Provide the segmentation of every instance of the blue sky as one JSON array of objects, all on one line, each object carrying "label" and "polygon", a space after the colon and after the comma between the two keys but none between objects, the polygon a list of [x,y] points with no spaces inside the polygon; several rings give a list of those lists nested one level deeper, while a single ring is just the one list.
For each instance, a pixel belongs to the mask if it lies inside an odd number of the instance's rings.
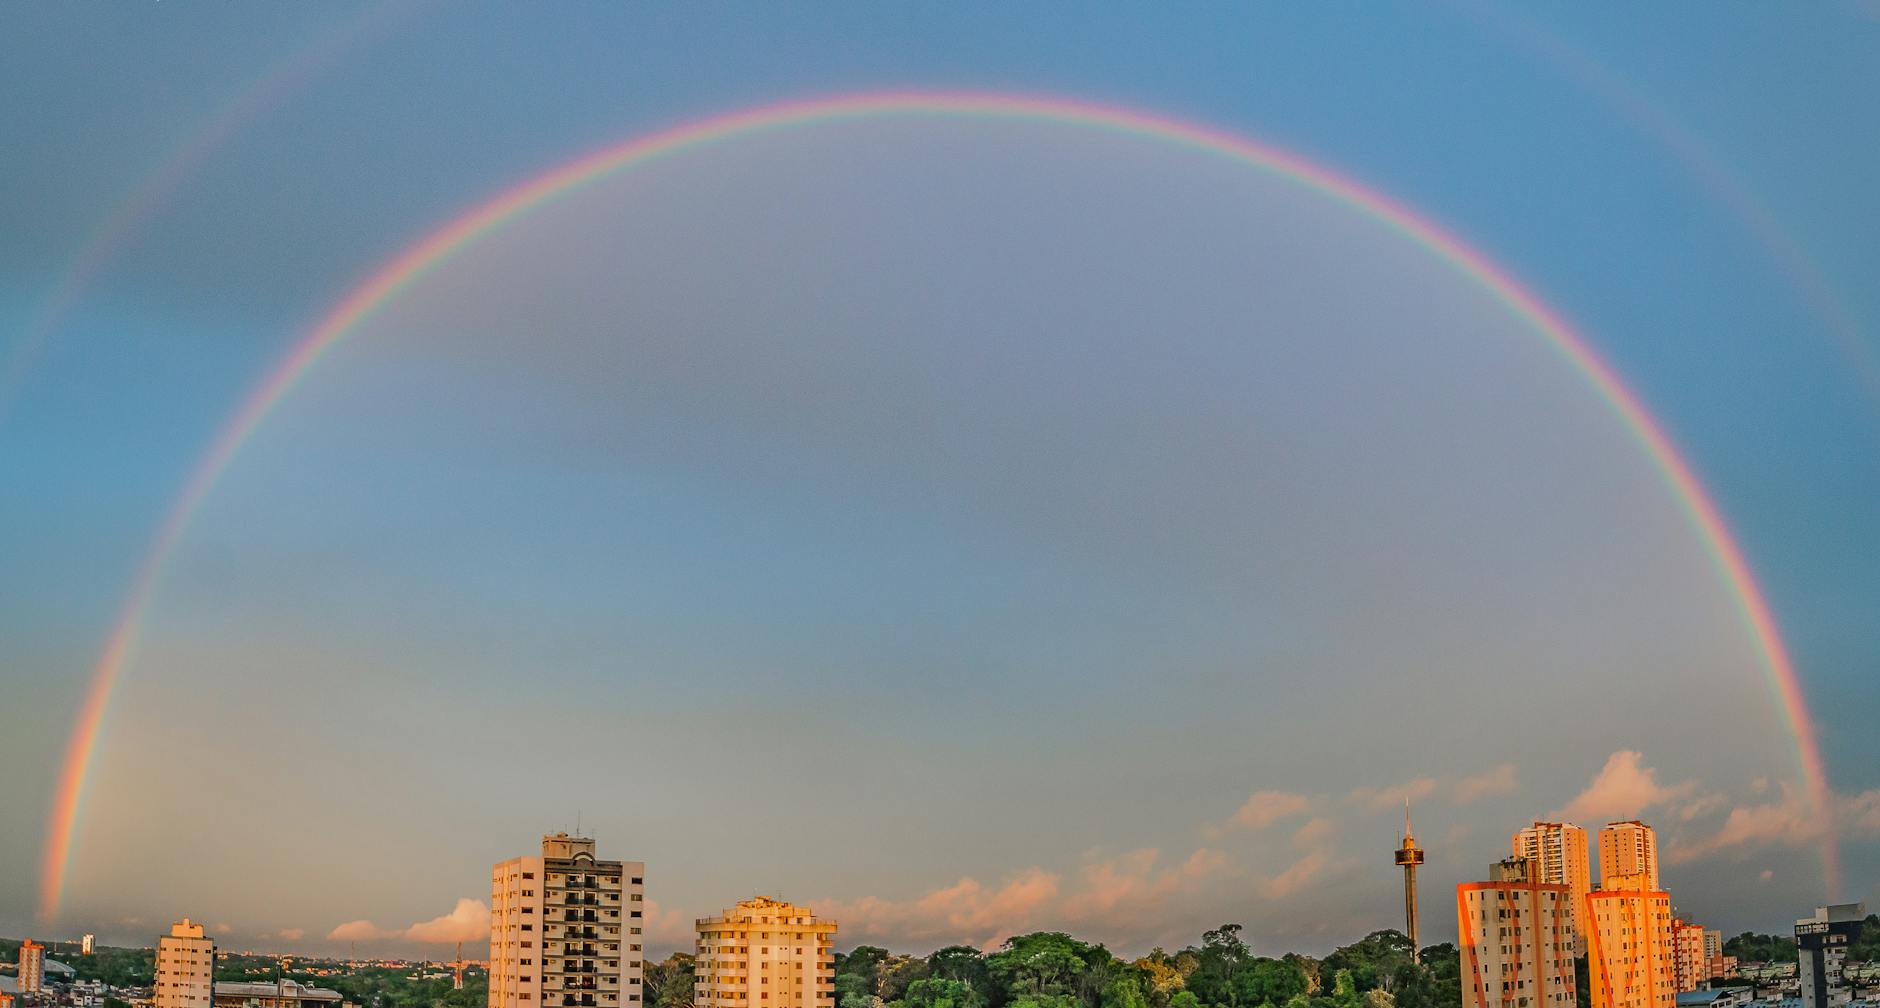
[{"label": "blue sky", "polygon": [[[678,921],[775,887],[846,910],[858,933],[912,946],[1060,923],[1130,947],[1239,918],[1268,946],[1309,949],[1389,923],[1390,791],[1436,803],[1433,885],[1475,876],[1524,817],[1569,808],[1660,817],[1687,849],[1680,902],[1728,929],[1776,926],[1823,895],[1811,854],[1781,841],[1785,744],[1716,585],[1649,470],[1593,397],[1472,288],[1350,212],[1177,151],[1050,130],[887,126],[780,137],[633,176],[541,211],[404,296],[284,404],[209,502],[166,581],[112,719],[78,847],[66,921],[134,937],[185,912],[255,941],[316,943],[340,923],[375,919],[374,941],[475,897],[480,868],[576,814],[672,879],[648,890]],[[1564,6],[779,6],[686,10],[311,7],[256,9],[167,4],[9,11],[0,124],[16,143],[0,213],[0,352],[17,379],[0,414],[0,638],[10,700],[0,725],[7,808],[45,809],[69,720],[138,560],[192,461],[256,377],[372,266],[481,198],[585,151],[650,130],[778,99],[908,87],[1019,91],[1117,103],[1247,134],[1337,168],[1453,229],[1570,317],[1665,423],[1735,527],[1796,655],[1837,792],[1849,797],[1845,898],[1874,897],[1871,746],[1880,540],[1880,418],[1873,375],[1880,133],[1871,128],[1880,23],[1869,6],[1659,5],[1614,19]],[[698,827],[699,789],[730,786],[735,770],[681,758],[712,724],[703,709],[796,723],[825,757],[814,818],[762,776],[746,797],[816,834],[718,882],[687,848],[737,861],[736,826]],[[592,789],[520,782],[509,812],[489,812],[477,728],[502,711],[545,729],[572,715],[623,741],[592,750],[610,782]],[[1572,678],[1579,725],[1539,743],[1514,731],[1459,745],[1459,723],[1509,716],[1505,689]],[[225,832],[284,797],[321,825],[274,853],[195,846],[177,801]],[[50,327],[45,309],[90,235],[168,163],[182,165]],[[474,840],[404,887],[359,887],[377,829],[429,851],[439,827]],[[191,797],[139,775],[176,746],[203,752],[216,789]],[[509,690],[521,675],[623,704],[577,713]],[[241,878],[318,862],[294,891],[258,901]],[[0,928],[29,927],[32,880],[0,882]],[[129,850],[159,853],[177,869],[155,883],[114,870]],[[8,863],[38,863],[39,829],[0,840]],[[1417,690],[1383,672],[1389,655],[1434,672]],[[1805,257],[1769,245],[1745,198]],[[1053,805],[1027,789],[1078,778]]]}]

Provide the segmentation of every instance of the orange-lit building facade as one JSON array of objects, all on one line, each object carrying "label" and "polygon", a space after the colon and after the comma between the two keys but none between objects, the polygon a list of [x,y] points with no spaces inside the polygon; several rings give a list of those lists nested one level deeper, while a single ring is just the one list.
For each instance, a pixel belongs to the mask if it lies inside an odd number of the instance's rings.
[{"label": "orange-lit building facade", "polygon": [[24,940],[18,952],[16,972],[19,992],[23,994],[37,994],[42,991],[44,984],[44,971],[45,951],[43,946],[29,938]]},{"label": "orange-lit building facade", "polygon": [[837,922],[814,916],[811,909],[759,896],[739,902],[720,916],[696,920],[695,1008],[831,1008],[835,1007],[833,947]]},{"label": "orange-lit building facade", "polygon": [[1512,857],[1532,861],[1538,882],[1568,886],[1571,897],[1568,913],[1576,951],[1584,951],[1584,930],[1579,920],[1591,880],[1587,833],[1583,828],[1569,822],[1549,822],[1537,820],[1528,827],[1514,833],[1512,839]]},{"label": "orange-lit building facade", "polygon": [[1677,993],[1697,990],[1702,982],[1709,979],[1708,961],[1705,952],[1705,929],[1700,925],[1674,919],[1672,926],[1674,980]]},{"label": "orange-lit building facade", "polygon": [[1582,918],[1587,928],[1589,979],[1592,1008],[1674,1008],[1677,991],[1669,894],[1649,888],[1647,876],[1640,874],[1603,877],[1601,888],[1588,894]]},{"label": "orange-lit building facade", "polygon": [[1457,914],[1461,961],[1461,989],[1463,1008],[1573,1008],[1575,1003],[1574,950],[1572,924],[1572,893],[1569,886],[1539,881],[1536,865],[1517,857],[1491,866],[1491,880],[1457,885]]},{"label": "orange-lit building facade", "polygon": [[1661,890],[1654,830],[1648,825],[1636,820],[1609,823],[1599,831],[1599,860],[1601,880],[1637,874],[1645,874],[1649,891]]}]

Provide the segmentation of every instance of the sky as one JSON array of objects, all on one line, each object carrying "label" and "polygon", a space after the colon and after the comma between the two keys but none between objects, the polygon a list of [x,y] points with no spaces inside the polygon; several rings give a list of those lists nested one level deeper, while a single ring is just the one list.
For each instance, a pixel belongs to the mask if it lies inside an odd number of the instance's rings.
[{"label": "sky", "polygon": [[[1139,952],[1236,920],[1261,952],[1318,952],[1402,921],[1393,851],[1409,798],[1428,859],[1424,906],[1506,854],[1508,833],[1540,815],[1656,824],[1673,902],[1705,925],[1774,931],[1826,899],[1880,901],[1880,767],[1869,740],[1880,684],[1880,283],[1880,138],[1867,97],[1880,87],[1880,14],[1872,5],[1659,5],[1615,19],[1569,5],[777,5],[699,9],[332,4],[257,8],[174,3],[9,9],[0,49],[9,190],[0,200],[0,688],[0,933],[145,945],[173,918],[205,920],[225,947],[443,955],[484,935],[487,867],[559,828],[592,833],[606,856],[646,861],[649,950],[689,947],[691,922],[758,892],[804,901],[840,922],[842,939],[918,952],[1050,927]],[[1731,587],[1633,431],[1525,317],[1412,237],[1308,184],[1188,145],[1058,120],[892,114],[743,133],[592,181],[494,227],[391,297],[300,377],[235,452],[156,569],[91,756],[69,850],[53,841],[60,778],[92,679],[190,475],[264,377],[358,283],[438,227],[521,182],[609,144],[779,101],[905,90],[1021,94],[1117,106],[1268,144],[1347,178],[1456,236],[1569,321],[1656,418],[1732,529],[1793,655],[1831,789],[1822,815]],[[43,885],[51,849],[68,852],[56,903]],[[1454,936],[1435,909],[1424,940]]]}]

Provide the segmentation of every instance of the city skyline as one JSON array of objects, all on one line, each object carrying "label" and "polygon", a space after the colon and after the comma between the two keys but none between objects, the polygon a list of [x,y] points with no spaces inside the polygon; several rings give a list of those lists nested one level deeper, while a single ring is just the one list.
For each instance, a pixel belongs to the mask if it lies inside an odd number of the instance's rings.
[{"label": "city skyline", "polygon": [[1382,4],[1363,27],[1311,8],[807,10],[495,10],[341,2],[319,8],[31,7],[7,12],[0,115],[26,155],[0,208],[0,738],[0,935],[150,936],[186,913],[225,943],[446,954],[491,912],[485,871],[549,831],[574,829],[647,864],[648,937],[683,948],[695,919],[777,886],[855,941],[918,949],[1058,927],[1138,951],[1238,920],[1257,949],[1310,951],[1403,920],[1399,814],[1416,807],[1422,941],[1445,937],[1447,900],[1534,822],[1648,822],[1630,844],[1688,919],[1727,931],[1779,929],[1798,907],[1880,902],[1880,766],[1870,756],[1880,545],[1880,287],[1872,283],[1880,133],[1858,128],[1880,75],[1866,8],[1636,11],[1624,34],[1588,11]]}]

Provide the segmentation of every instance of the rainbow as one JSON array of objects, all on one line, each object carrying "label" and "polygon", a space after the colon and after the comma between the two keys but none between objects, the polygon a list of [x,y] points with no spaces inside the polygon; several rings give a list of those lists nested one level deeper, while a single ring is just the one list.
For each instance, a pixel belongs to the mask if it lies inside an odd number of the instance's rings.
[{"label": "rainbow", "polygon": [[[1727,585],[1771,682],[1773,693],[1795,742],[1800,771],[1817,815],[1832,809],[1823,762],[1795,670],[1766,600],[1716,506],[1664,431],[1617,375],[1562,318],[1486,257],[1405,205],[1294,154],[1218,130],[1123,108],[1061,99],[981,93],[890,92],[780,103],[698,121],[602,148],[512,187],[450,221],[380,266],[316,323],[248,395],[197,462],[152,542],[92,676],[58,777],[44,850],[39,911],[47,920],[57,916],[87,779],[107,717],[111,692],[133,648],[145,611],[192,517],[236,455],[273,408],[315,363],[390,300],[472,243],[533,208],[618,171],[751,134],[838,121],[892,116],[965,117],[1069,124],[1165,142],[1210,154],[1276,175],[1342,203],[1395,231],[1477,283],[1542,335],[1559,356],[1586,378],[1627,428],[1668,485]],[[1829,890],[1838,889],[1838,858],[1831,830],[1820,850]]]},{"label": "rainbow", "polygon": [[29,369],[68,314],[78,303],[82,293],[176,194],[230,139],[303,91],[328,70],[361,47],[384,38],[401,23],[421,13],[420,5],[390,5],[366,8],[362,14],[316,37],[269,69],[262,77],[237,92],[239,97],[210,117],[142,178],[114,208],[98,220],[5,361],[0,359],[0,422],[4,421]]}]

